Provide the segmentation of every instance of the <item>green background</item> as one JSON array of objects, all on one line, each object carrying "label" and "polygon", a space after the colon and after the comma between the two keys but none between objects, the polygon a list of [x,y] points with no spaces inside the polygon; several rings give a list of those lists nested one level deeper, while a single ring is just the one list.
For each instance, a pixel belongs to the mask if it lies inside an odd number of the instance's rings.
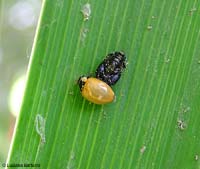
[{"label": "green background", "polygon": [[[55,1],[45,0],[43,8],[41,18],[33,50],[27,86],[9,163],[39,163],[42,168],[115,168],[142,168],[161,168],[186,169],[199,167],[200,143],[199,107],[200,99],[199,95],[200,91],[200,39],[199,1],[159,0],[145,0],[141,1],[131,0],[114,0],[88,1],[91,5],[91,15],[88,21],[84,21],[80,8],[87,2],[82,0],[59,0]],[[82,98],[76,82],[80,75],[93,73],[98,65],[109,52],[123,50],[126,54],[128,61],[127,68],[119,82],[113,88],[116,95],[116,101],[111,104],[100,106],[92,104]],[[35,119],[39,113],[45,120],[45,143],[40,137],[36,130]],[[177,124],[181,120],[182,126]]]}]

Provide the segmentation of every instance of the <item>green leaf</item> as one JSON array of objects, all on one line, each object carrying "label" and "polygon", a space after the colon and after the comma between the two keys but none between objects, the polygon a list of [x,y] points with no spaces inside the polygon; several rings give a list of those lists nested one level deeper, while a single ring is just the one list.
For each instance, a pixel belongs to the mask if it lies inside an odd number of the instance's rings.
[{"label": "green leaf", "polygon": [[[93,169],[104,168],[139,169],[161,168],[186,169],[200,167],[200,112],[200,28],[199,11],[200,1],[156,0],[103,0],[99,1],[93,0],[88,1],[78,0],[45,0],[43,5],[42,12],[33,48],[25,94],[12,145],[8,162],[10,164],[40,164],[40,168],[62,168]],[[128,59],[127,67],[118,83],[113,87],[116,97],[116,101],[106,105],[94,105],[83,99],[76,81],[82,75],[94,74],[95,70],[108,53],[121,50],[125,52]],[[83,5],[90,3],[91,11],[86,7],[85,19],[82,12]]]}]

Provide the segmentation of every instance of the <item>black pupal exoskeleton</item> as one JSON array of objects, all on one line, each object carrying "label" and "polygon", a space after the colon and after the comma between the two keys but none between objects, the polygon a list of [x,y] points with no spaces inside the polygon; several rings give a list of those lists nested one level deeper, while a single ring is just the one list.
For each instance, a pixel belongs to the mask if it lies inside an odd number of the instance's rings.
[{"label": "black pupal exoskeleton", "polygon": [[126,68],[126,58],[124,53],[122,52],[115,52],[108,54],[101,64],[98,67],[96,71],[96,78],[97,78],[103,81],[109,85],[113,85],[120,79],[122,71]]}]

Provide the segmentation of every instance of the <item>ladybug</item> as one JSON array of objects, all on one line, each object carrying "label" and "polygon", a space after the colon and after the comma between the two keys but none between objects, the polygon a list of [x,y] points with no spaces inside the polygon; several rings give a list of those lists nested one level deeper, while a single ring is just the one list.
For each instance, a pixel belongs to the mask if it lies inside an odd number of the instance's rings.
[{"label": "ladybug", "polygon": [[125,55],[124,53],[120,51],[121,52],[115,52],[108,54],[104,60],[103,61],[97,68],[96,71],[96,78],[101,80],[105,82],[106,83],[111,86],[112,85],[116,84],[116,82],[120,79],[122,71],[126,68],[126,64],[127,64]]},{"label": "ladybug", "polygon": [[96,104],[105,104],[109,103],[113,101],[115,97],[115,95],[112,89],[109,85],[102,81],[96,78],[91,77],[81,76],[78,81],[78,84],[80,88],[82,96],[89,101]]}]

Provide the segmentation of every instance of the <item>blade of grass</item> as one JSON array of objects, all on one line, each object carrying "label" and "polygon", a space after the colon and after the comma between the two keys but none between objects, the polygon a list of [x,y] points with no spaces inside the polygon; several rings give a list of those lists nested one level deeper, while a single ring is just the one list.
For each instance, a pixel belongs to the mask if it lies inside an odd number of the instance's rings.
[{"label": "blade of grass", "polygon": [[[18,163],[40,164],[40,168],[149,168],[193,168],[199,166],[198,157],[200,153],[196,148],[200,146],[198,141],[200,137],[198,133],[199,101],[200,83],[199,79],[200,69],[200,58],[199,23],[197,9],[199,2],[188,1],[187,3],[175,1],[144,0],[141,2],[128,0],[120,1],[104,0],[97,2],[93,0],[89,1],[79,0],[60,0],[56,1],[46,0],[43,4],[40,22],[33,47],[26,90],[19,118],[17,123],[8,161],[9,164]],[[82,98],[76,82],[80,75],[94,74],[95,69],[108,52],[122,50],[126,53],[129,63],[119,82],[113,88],[116,95],[116,101],[111,104],[102,106],[91,104]],[[91,15],[86,22],[81,12],[82,6],[88,2],[91,6]],[[180,118],[188,126],[184,129],[176,124]],[[42,123],[34,123],[39,116]],[[185,112],[181,110],[186,107],[190,109]],[[41,125],[42,129],[38,128],[37,124]]]}]

